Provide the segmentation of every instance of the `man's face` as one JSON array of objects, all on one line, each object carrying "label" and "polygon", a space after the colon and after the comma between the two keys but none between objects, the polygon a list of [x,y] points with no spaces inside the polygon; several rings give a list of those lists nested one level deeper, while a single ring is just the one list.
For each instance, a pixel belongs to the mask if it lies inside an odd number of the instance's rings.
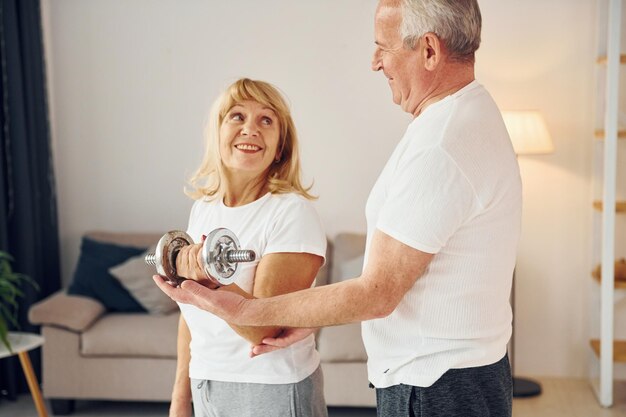
[{"label": "man's face", "polygon": [[402,17],[399,5],[391,6],[382,1],[377,8],[375,19],[375,41],[376,47],[372,62],[372,70],[377,71],[382,70],[388,81],[392,92],[393,102],[401,106],[403,110],[412,113],[420,102],[420,77],[423,70],[418,47],[413,50],[404,48],[399,29]]}]

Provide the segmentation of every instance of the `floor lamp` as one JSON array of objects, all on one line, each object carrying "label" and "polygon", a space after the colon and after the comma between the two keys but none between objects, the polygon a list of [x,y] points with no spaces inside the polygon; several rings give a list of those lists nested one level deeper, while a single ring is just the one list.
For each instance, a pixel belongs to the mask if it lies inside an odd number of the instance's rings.
[{"label": "floor lamp", "polygon": [[[511,138],[516,155],[546,154],[553,152],[554,148],[544,120],[540,112],[536,111],[502,111],[505,124]],[[511,297],[511,303],[513,314],[513,330],[511,338],[511,346],[510,350],[511,358],[511,366],[513,377],[513,397],[527,397],[539,395],[541,392],[541,385],[537,382],[530,379],[515,377],[515,283],[515,271],[513,277]]]}]

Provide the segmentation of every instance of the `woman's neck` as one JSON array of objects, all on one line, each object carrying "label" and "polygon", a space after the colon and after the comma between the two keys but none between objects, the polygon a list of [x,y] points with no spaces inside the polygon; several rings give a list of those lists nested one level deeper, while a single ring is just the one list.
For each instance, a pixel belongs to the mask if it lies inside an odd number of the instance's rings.
[{"label": "woman's neck", "polygon": [[265,177],[250,180],[246,180],[238,178],[227,178],[226,180],[223,204],[229,207],[235,207],[245,205],[254,202],[269,191],[269,188]]}]

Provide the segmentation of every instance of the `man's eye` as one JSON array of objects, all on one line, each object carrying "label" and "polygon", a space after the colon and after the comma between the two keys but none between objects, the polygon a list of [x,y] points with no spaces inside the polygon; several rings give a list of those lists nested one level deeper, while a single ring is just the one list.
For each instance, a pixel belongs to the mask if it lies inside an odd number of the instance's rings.
[{"label": "man's eye", "polygon": [[394,53],[400,50],[402,46],[400,45],[401,46],[396,46],[380,47],[379,45],[379,49],[381,53]]}]

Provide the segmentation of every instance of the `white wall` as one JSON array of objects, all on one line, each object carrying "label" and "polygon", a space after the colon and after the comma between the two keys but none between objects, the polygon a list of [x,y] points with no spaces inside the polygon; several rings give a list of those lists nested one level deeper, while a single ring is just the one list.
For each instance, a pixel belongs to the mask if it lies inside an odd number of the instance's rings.
[{"label": "white wall", "polygon": [[[289,98],[300,134],[305,177],[315,181],[314,191],[320,196],[317,205],[330,237],[341,231],[364,231],[364,204],[373,182],[410,119],[392,104],[386,81],[368,68],[373,47],[373,16],[376,0],[257,1],[143,0],[43,0],[55,164],[58,189],[63,271],[67,283],[74,268],[81,234],[90,229],[157,231],[184,227],[191,202],[181,193],[186,178],[199,162],[202,149],[202,128],[210,103],[224,86],[242,76],[267,80],[279,86]],[[590,243],[590,149],[592,116],[595,9],[593,0],[482,0],[483,42],[478,54],[477,75],[503,109],[537,108],[544,112],[557,149],[553,155],[520,159],[525,189],[524,224],[517,271],[516,368],[517,374],[582,376],[586,371],[588,321],[586,317]]]},{"label": "white wall", "polygon": [[596,25],[595,2],[584,0],[544,1],[481,1],[484,23],[482,53],[479,57],[478,76],[490,89],[502,109],[537,108],[543,112],[555,143],[556,153],[546,156],[519,156],[524,186],[523,226],[516,275],[516,374],[583,376],[587,371],[589,322],[587,318],[590,283],[590,233],[591,211],[590,182],[593,121],[594,74]]}]

